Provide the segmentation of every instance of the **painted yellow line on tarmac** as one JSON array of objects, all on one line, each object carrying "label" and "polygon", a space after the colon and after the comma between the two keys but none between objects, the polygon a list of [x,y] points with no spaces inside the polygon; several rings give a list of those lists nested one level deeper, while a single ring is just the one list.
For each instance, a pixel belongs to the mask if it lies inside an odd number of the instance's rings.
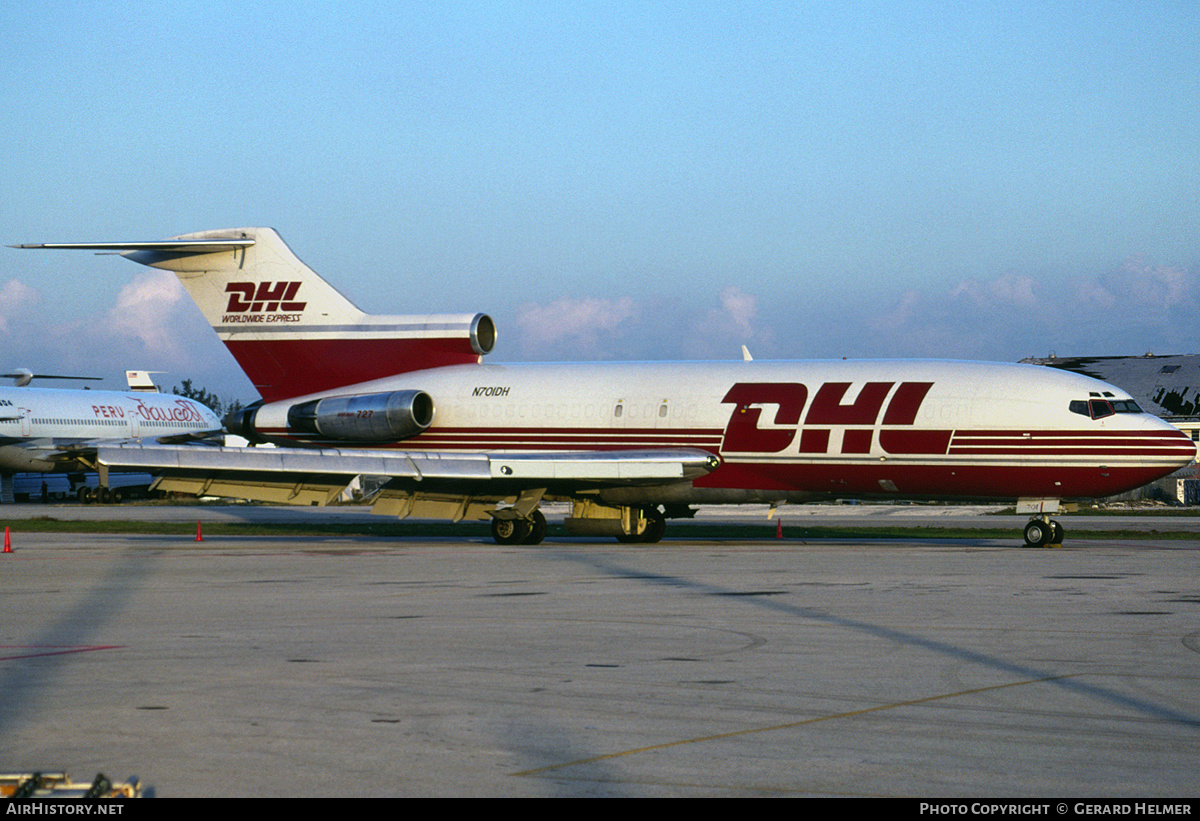
[{"label": "painted yellow line on tarmac", "polygon": [[512,773],[513,777],[535,775],[558,769],[668,748],[730,738],[757,733],[778,731],[837,719],[854,717],[880,711],[921,704],[990,691],[1066,679],[1081,675],[1077,673],[1012,682],[935,695],[922,698],[892,703],[793,722],[674,741],[595,756]]}]

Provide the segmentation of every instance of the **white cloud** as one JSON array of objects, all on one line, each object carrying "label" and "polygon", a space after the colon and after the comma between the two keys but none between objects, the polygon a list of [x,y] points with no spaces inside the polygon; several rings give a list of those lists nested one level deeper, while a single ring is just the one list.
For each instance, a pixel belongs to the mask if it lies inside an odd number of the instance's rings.
[{"label": "white cloud", "polygon": [[110,381],[102,386],[110,389],[124,387],[123,373],[126,368],[141,368],[167,372],[157,378],[169,387],[187,377],[223,396],[235,396],[246,401],[254,398],[253,389],[186,295],[173,273],[151,271],[140,274],[120,290],[111,308],[94,300],[87,312],[67,311],[59,295],[48,298],[42,291],[14,278],[0,284],[0,330],[5,340],[4,367],[27,367],[36,371],[101,376]]},{"label": "white cloud", "polygon": [[0,286],[0,332],[7,334],[13,333],[12,321],[24,317],[30,308],[41,300],[41,292],[15,279],[11,279]]},{"label": "white cloud", "polygon": [[559,299],[547,304],[527,303],[518,310],[514,338],[521,358],[586,360],[609,359],[643,359],[656,360],[716,358],[727,359],[740,357],[740,346],[746,344],[757,357],[775,355],[774,332],[760,321],[758,298],[731,284],[720,291],[713,307],[697,306],[689,294],[681,292],[669,298],[656,296],[649,299],[626,296],[606,298],[588,297]]},{"label": "white cloud", "polygon": [[756,298],[742,291],[736,286],[730,285],[721,292],[720,299],[722,313],[735,332],[749,339],[753,338],[756,334],[754,324],[758,311]]},{"label": "white cloud", "polygon": [[1038,298],[1034,292],[1034,278],[1010,270],[996,279],[981,283],[976,280],[965,280],[952,287],[949,294],[951,299],[965,297],[980,305],[1033,307],[1038,304]]},{"label": "white cloud", "polygon": [[[1069,278],[1011,269],[953,282],[911,283],[884,298],[882,289],[845,294],[832,281],[765,297],[731,284],[705,296],[668,283],[651,296],[563,299],[545,304],[530,303],[521,309],[512,338],[517,357],[529,360],[564,359],[736,359],[744,343],[757,359],[825,357],[918,357],[1012,360],[1034,355],[1120,355],[1147,352],[1199,353],[1193,330],[1195,313],[1200,309],[1200,273],[1183,266],[1150,263],[1136,257],[1099,274]],[[502,348],[497,358],[514,356]]]},{"label": "white cloud", "polygon": [[106,321],[111,334],[140,341],[145,350],[165,355],[173,361],[180,362],[187,361],[177,333],[178,319],[177,310],[187,297],[174,273],[153,271],[139,274],[119,292],[115,305],[107,312]]},{"label": "white cloud", "polygon": [[1140,256],[1127,259],[1112,279],[1116,280],[1135,302],[1145,309],[1167,312],[1181,308],[1194,306],[1196,302],[1197,277],[1181,267],[1148,264]]},{"label": "white cloud", "polygon": [[719,307],[709,309],[691,322],[692,332],[686,355],[688,357],[728,359],[740,356],[740,347],[745,344],[753,355],[760,357],[775,354],[774,335],[771,328],[760,325],[758,299],[735,285],[728,285],[718,294]]},{"label": "white cloud", "polygon": [[555,349],[568,350],[574,359],[577,353],[582,358],[608,354],[613,349],[612,338],[621,335],[622,329],[641,318],[638,304],[630,296],[612,299],[591,297],[573,298],[565,297],[548,304],[527,303],[518,310],[516,321],[521,349],[531,353]]},{"label": "white cloud", "polygon": [[1056,352],[1062,355],[1109,355],[1138,354],[1148,350],[1180,353],[1197,352],[1192,320],[1200,306],[1200,277],[1186,267],[1152,264],[1134,256],[1107,273],[1064,279],[1045,279],[1011,270],[991,279],[965,279],[942,289],[907,289],[891,306],[872,316],[870,304],[854,310],[860,318],[844,316],[846,324],[862,323],[878,333],[872,343],[884,355],[1006,359]]},{"label": "white cloud", "polygon": [[924,309],[922,305],[923,295],[916,290],[910,289],[903,292],[895,306],[889,311],[879,316],[868,320],[868,324],[877,332],[895,328],[908,326],[916,315],[923,315]]},{"label": "white cloud", "polygon": [[1095,312],[1106,312],[1114,310],[1118,304],[1118,297],[1102,284],[1089,279],[1080,278],[1074,281],[1071,286],[1075,303],[1079,308],[1088,313]]}]

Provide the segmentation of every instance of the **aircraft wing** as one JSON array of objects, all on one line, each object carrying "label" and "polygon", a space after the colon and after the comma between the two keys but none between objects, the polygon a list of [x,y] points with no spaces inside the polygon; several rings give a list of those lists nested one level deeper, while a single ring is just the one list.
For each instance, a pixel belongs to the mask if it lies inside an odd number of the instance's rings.
[{"label": "aircraft wing", "polygon": [[[54,445],[49,449],[40,453],[40,457],[50,462],[61,463],[76,461],[91,469],[97,458],[99,449],[103,446],[115,446],[121,444],[112,440],[88,440]],[[162,444],[182,444],[190,442],[198,442],[202,445],[211,444],[205,440],[223,434],[223,430],[219,430],[190,433],[183,433],[160,437],[156,441]],[[136,447],[138,442],[134,440],[125,440],[130,447]]]},{"label": "aircraft wing", "polygon": [[54,445],[52,450],[48,450],[39,455],[46,460],[53,462],[66,462],[78,460],[82,460],[86,463],[94,460],[100,443],[98,439],[84,442],[72,442],[68,444],[60,444]]},{"label": "aircraft wing", "polygon": [[717,468],[720,459],[699,449],[624,450],[569,452],[436,452],[353,449],[222,448],[173,447],[157,445],[108,445],[99,447],[98,460],[103,470],[147,471],[161,476],[155,487],[161,490],[302,505],[332,505],[356,478],[365,474],[389,479],[376,500],[374,511],[402,516],[446,516],[453,519],[487,517],[496,504],[535,492],[575,491],[616,486],[667,484],[692,480]]},{"label": "aircraft wing", "polygon": [[200,431],[160,436],[154,440],[158,443],[164,445],[184,444],[190,442],[202,442],[208,444],[212,444],[211,440],[215,437],[221,436],[226,432],[222,429],[214,429],[216,430]]}]

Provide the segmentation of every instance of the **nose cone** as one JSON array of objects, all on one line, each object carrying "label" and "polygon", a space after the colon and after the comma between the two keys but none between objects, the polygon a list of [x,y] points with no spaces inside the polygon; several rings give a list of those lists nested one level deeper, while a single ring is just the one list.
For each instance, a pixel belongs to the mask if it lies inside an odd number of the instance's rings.
[{"label": "nose cone", "polygon": [[1179,451],[1178,458],[1179,460],[1177,469],[1184,467],[1196,461],[1198,456],[1197,443],[1190,438],[1185,432],[1168,425],[1173,433],[1173,437],[1167,441],[1172,442]]},{"label": "nose cone", "polygon": [[1130,440],[1136,447],[1136,455],[1143,458],[1147,465],[1153,464],[1162,466],[1162,476],[1191,465],[1197,458],[1197,444],[1187,434],[1164,421],[1148,414],[1141,414],[1136,418],[1142,424],[1130,433]]}]

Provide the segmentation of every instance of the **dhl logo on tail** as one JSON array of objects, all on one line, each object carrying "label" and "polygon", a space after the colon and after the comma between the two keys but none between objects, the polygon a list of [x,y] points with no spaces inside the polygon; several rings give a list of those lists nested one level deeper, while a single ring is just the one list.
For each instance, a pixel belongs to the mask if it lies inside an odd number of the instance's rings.
[{"label": "dhl logo on tail", "polygon": [[291,313],[303,311],[308,303],[293,301],[302,283],[298,281],[276,282],[263,281],[256,284],[251,282],[232,282],[226,285],[225,291],[230,294],[226,308],[227,313],[273,313],[279,311]]}]

